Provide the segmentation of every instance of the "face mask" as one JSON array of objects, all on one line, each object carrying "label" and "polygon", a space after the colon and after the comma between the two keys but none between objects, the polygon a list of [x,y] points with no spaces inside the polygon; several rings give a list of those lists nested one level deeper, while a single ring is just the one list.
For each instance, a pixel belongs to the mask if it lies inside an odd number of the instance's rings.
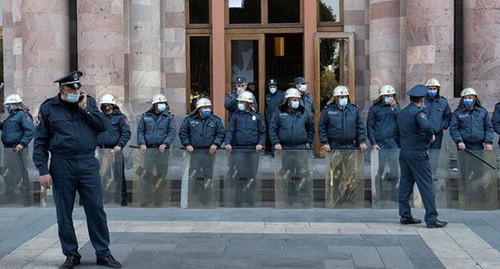
[{"label": "face mask", "polygon": [[162,112],[166,110],[166,104],[163,104],[161,103],[157,105],[157,107],[158,111]]},{"label": "face mask", "polygon": [[299,88],[300,91],[305,92],[307,88],[307,85],[303,84],[301,84]]},{"label": "face mask", "polygon": [[464,105],[468,106],[466,107],[470,107],[474,104],[474,100],[463,100]]},{"label": "face mask", "polygon": [[66,101],[70,103],[77,103],[79,101],[80,95],[81,94],[77,94],[69,93],[66,95]]},{"label": "face mask", "polygon": [[347,105],[348,103],[348,99],[346,98],[343,98],[339,99],[339,105],[343,107]]},{"label": "face mask", "polygon": [[246,107],[246,105],[242,103],[238,103],[238,109],[241,111],[245,111]]},{"label": "face mask", "polygon": [[203,117],[209,117],[211,114],[211,109],[202,109],[201,113]]},{"label": "face mask", "polygon": [[277,88],[275,87],[270,87],[269,89],[271,94],[275,94],[277,92]]},{"label": "face mask", "polygon": [[393,97],[384,97],[384,103],[386,104],[390,104],[393,99]]},{"label": "face mask", "polygon": [[298,102],[300,101],[292,101],[291,104],[291,108],[296,109],[298,108],[300,103]]},{"label": "face mask", "polygon": [[11,106],[9,105],[5,105],[4,108],[7,113],[10,113],[11,109]]},{"label": "face mask", "polygon": [[429,91],[428,90],[427,95],[431,97],[435,97],[437,95],[437,91]]}]

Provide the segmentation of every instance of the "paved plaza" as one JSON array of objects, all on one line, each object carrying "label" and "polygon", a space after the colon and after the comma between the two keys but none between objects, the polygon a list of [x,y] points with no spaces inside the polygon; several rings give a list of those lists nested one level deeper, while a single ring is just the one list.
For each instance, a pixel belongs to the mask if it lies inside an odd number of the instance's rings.
[{"label": "paved plaza", "polygon": [[[466,211],[451,209],[442,209],[440,218],[451,222],[445,229],[427,229],[423,224],[404,226],[398,224],[397,209],[361,209],[349,210],[316,208],[305,210],[286,210],[270,208],[237,208],[200,209],[119,207],[107,209],[113,255],[124,264],[124,268],[500,268],[500,210],[490,211]],[[64,260],[57,237],[54,208],[12,208],[0,208],[0,268],[57,268]],[[95,265],[94,251],[89,240],[82,207],[76,207],[74,214],[82,259],[82,265],[76,268],[102,268]],[[424,213],[422,209],[415,209],[414,216],[422,219]]]}]

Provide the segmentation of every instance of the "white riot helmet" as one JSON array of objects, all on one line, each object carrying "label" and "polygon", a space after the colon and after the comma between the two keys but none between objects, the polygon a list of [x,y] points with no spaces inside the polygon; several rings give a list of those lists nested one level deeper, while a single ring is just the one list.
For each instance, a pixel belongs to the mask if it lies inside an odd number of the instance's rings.
[{"label": "white riot helmet", "polygon": [[473,95],[477,96],[477,94],[475,90],[472,88],[468,87],[464,89],[463,89],[460,95],[462,97],[469,95]]},{"label": "white riot helmet", "polygon": [[251,92],[247,91],[243,91],[237,98],[237,101],[242,101],[252,103],[254,102],[254,96]]},{"label": "white riot helmet", "polygon": [[383,85],[379,90],[379,96],[387,95],[391,95],[396,94],[396,92],[393,86],[389,85]]},{"label": "white riot helmet", "polygon": [[200,107],[207,106],[212,106],[212,105],[211,101],[207,98],[200,98],[196,103],[196,110],[200,108]]},{"label": "white riot helmet", "polygon": [[344,86],[338,86],[334,88],[333,93],[333,97],[340,96],[345,96],[347,95],[348,97],[349,93],[348,88]]},{"label": "white riot helmet", "polygon": [[296,97],[297,98],[301,98],[301,94],[299,90],[295,88],[289,88],[285,93],[285,99],[290,98]]},{"label": "white riot helmet", "polygon": [[100,99],[100,104],[111,104],[116,105],[116,97],[111,94],[107,93],[106,93],[102,95]]},{"label": "white riot helmet", "polygon": [[22,103],[22,101],[21,97],[17,94],[12,94],[10,95],[5,98],[4,105],[11,104]]},{"label": "white riot helmet", "polygon": [[439,80],[435,78],[430,78],[430,80],[429,78],[425,84],[426,87],[430,87],[433,86],[438,87],[440,88],[441,86]]},{"label": "white riot helmet", "polygon": [[167,97],[166,99],[165,95],[161,94],[157,94],[152,97],[151,102],[153,105],[157,103],[160,103],[167,102]]}]

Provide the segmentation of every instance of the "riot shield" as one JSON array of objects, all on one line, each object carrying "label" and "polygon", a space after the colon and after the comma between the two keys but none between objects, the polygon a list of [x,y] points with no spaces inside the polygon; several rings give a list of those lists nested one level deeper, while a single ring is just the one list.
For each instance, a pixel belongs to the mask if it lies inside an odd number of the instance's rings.
[{"label": "riot shield", "polygon": [[14,152],[12,148],[4,148],[2,151],[0,173],[0,204],[3,205],[14,206],[18,205],[27,206],[31,205],[33,202],[32,184],[30,180],[27,168],[27,163],[28,149],[24,149],[20,152]]},{"label": "riot shield", "polygon": [[259,207],[261,204],[261,180],[262,176],[259,172],[259,165],[261,154],[260,152],[256,152],[255,148],[233,148],[231,153],[226,153],[229,164],[228,173],[225,174],[224,179],[224,205],[227,207]]},{"label": "riot shield", "polygon": [[181,208],[214,208],[219,206],[219,201],[220,197],[219,192],[219,182],[227,172],[228,163],[222,150],[218,150],[216,154],[209,154],[208,149],[196,149],[192,154],[185,152],[184,153],[183,173],[181,191]]},{"label": "riot shield", "polygon": [[399,180],[400,180],[399,161],[399,149],[388,149],[384,150],[371,150],[371,186],[372,204],[373,208],[398,208]]},{"label": "riot shield", "polygon": [[458,204],[460,209],[471,210],[492,210],[498,208],[498,181],[496,169],[496,160],[494,151],[473,150],[466,150],[465,151],[459,150],[458,153],[459,168],[458,187]]},{"label": "riot shield", "polygon": [[133,197],[132,199],[134,206],[147,207],[170,207],[171,183],[170,177],[171,167],[170,159],[171,149],[166,149],[165,152],[161,153],[158,148],[148,148],[145,153],[140,152],[140,150],[136,148],[131,149],[131,154],[133,161]]},{"label": "riot shield", "polygon": [[364,208],[364,153],[358,150],[340,149],[335,149],[326,156],[325,206],[328,208]]},{"label": "riot shield", "polygon": [[122,153],[116,154],[114,153],[113,149],[108,148],[96,149],[96,156],[100,163],[100,172],[101,182],[103,197],[104,204],[110,206],[116,206],[121,205],[122,197],[126,197],[126,185],[124,175],[124,159]]},{"label": "riot shield", "polygon": [[311,208],[314,206],[313,195],[313,172],[312,149],[308,148],[288,148],[281,151],[275,151],[275,204],[276,208],[284,209],[291,208]]},{"label": "riot shield", "polygon": [[451,195],[451,182],[447,175],[450,168],[450,154],[449,150],[443,149],[429,149],[429,155],[432,174],[436,207],[439,208],[446,208],[450,207]]}]

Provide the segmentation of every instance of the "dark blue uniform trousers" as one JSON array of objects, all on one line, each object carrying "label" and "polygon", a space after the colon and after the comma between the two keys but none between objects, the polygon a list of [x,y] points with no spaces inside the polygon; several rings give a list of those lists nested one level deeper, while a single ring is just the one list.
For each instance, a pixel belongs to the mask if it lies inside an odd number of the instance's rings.
[{"label": "dark blue uniform trousers", "polygon": [[435,198],[433,188],[431,169],[428,154],[426,150],[401,150],[399,160],[400,161],[401,177],[399,195],[399,214],[401,217],[408,218],[412,217],[409,199],[413,192],[413,186],[416,183],[420,192],[426,212],[425,215],[425,222],[429,224],[431,223],[435,223],[438,215],[435,204]]},{"label": "dark blue uniform trousers", "polygon": [[74,204],[76,191],[78,191],[86,216],[89,236],[96,253],[96,258],[103,258],[111,254],[108,247],[110,242],[106,216],[103,207],[103,202],[98,160],[94,156],[85,158],[71,159],[52,157],[50,164],[50,171],[53,181],[53,193],[57,216],[58,229],[58,233],[64,255],[70,255],[80,257],[78,250],[78,244],[73,224],[72,215]]}]

